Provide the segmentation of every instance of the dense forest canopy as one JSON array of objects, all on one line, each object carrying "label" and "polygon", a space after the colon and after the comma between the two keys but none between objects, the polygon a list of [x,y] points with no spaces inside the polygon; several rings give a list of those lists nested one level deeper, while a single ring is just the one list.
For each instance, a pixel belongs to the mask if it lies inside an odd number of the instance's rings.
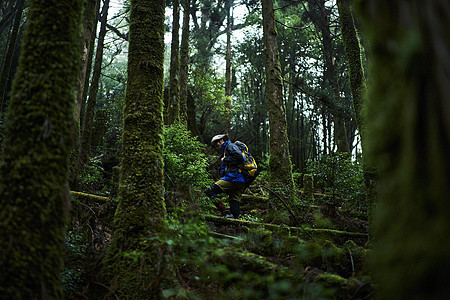
[{"label": "dense forest canopy", "polygon": [[[209,299],[212,293],[220,299],[445,299],[449,293],[450,245],[444,242],[450,232],[449,199],[450,189],[450,42],[447,31],[450,26],[450,3],[446,0],[364,0],[242,0],[89,0],[81,1],[33,0],[4,0],[0,2],[0,159],[0,227],[1,299],[118,299],[160,299],[164,298]],[[213,136],[226,133],[231,141],[244,141],[258,164],[259,175],[241,197],[241,218],[234,220],[223,218],[204,191],[219,178],[220,154],[209,144]]]}]

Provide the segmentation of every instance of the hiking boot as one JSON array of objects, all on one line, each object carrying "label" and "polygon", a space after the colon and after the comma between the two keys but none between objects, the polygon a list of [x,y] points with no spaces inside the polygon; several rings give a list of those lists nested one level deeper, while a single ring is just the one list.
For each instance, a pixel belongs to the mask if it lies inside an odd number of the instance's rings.
[{"label": "hiking boot", "polygon": [[238,217],[240,216],[236,217],[232,214],[230,212],[229,214],[225,214],[224,216],[225,218],[234,219],[236,220],[240,218]]}]

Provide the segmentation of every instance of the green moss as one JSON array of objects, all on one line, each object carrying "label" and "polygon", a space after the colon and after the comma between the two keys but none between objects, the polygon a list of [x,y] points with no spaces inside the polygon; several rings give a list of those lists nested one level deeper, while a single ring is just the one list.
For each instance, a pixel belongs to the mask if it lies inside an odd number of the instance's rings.
[{"label": "green moss", "polygon": [[156,234],[165,229],[163,220],[166,216],[166,209],[163,196],[164,190],[163,179],[163,163],[162,152],[163,142],[162,93],[163,89],[164,21],[164,1],[155,0],[143,2],[131,1],[129,54],[128,61],[128,79],[125,102],[122,162],[120,172],[120,181],[118,190],[119,202],[115,216],[115,229],[113,240],[104,263],[106,278],[122,298],[144,299],[159,298],[164,287],[169,287],[172,281],[171,270],[165,262],[164,248]]},{"label": "green moss", "polygon": [[327,287],[342,287],[346,285],[348,280],[336,274],[324,273],[318,275],[315,279],[315,281],[324,285]]},{"label": "green moss", "polygon": [[63,298],[61,279],[63,248],[69,205],[69,194],[67,186],[69,168],[68,162],[72,145],[73,113],[74,98],[79,67],[82,0],[69,2],[50,0],[48,1],[30,1],[19,66],[13,83],[11,101],[8,108],[4,146],[4,154],[1,166],[0,191],[0,232],[2,236],[0,243],[0,260],[2,267],[0,278],[1,296],[10,299]]}]

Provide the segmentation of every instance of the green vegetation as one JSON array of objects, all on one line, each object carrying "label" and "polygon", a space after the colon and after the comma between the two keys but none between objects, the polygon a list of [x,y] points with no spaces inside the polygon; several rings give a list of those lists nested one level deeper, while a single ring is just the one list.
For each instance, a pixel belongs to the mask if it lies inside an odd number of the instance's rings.
[{"label": "green vegetation", "polygon": [[[449,294],[450,246],[443,242],[450,235],[448,200],[450,186],[448,97],[449,93],[448,36],[450,4],[444,0],[353,1],[349,0],[177,1],[148,0],[84,1],[69,1],[0,0],[0,58],[1,64],[0,151],[0,298],[17,299],[356,299],[443,299]],[[246,144],[258,164],[261,173],[242,195],[240,220],[224,218],[203,191],[221,177],[219,152],[209,145],[212,136],[223,133]],[[167,38],[179,30],[183,32],[182,49],[169,50]],[[190,22],[174,23],[170,14],[177,5]],[[228,206],[227,195],[220,198]]]}]

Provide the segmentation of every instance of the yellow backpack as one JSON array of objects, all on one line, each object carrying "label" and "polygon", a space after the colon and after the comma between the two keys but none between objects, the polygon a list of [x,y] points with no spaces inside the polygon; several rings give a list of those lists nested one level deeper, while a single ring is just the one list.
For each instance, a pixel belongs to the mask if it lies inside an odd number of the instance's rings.
[{"label": "yellow backpack", "polygon": [[245,178],[248,185],[249,184],[256,179],[255,178],[259,175],[260,171],[258,169],[257,164],[255,160],[251,154],[249,153],[248,148],[243,142],[237,141],[235,143],[241,151],[242,152],[242,156],[244,159],[244,161],[239,167],[244,175]]}]

